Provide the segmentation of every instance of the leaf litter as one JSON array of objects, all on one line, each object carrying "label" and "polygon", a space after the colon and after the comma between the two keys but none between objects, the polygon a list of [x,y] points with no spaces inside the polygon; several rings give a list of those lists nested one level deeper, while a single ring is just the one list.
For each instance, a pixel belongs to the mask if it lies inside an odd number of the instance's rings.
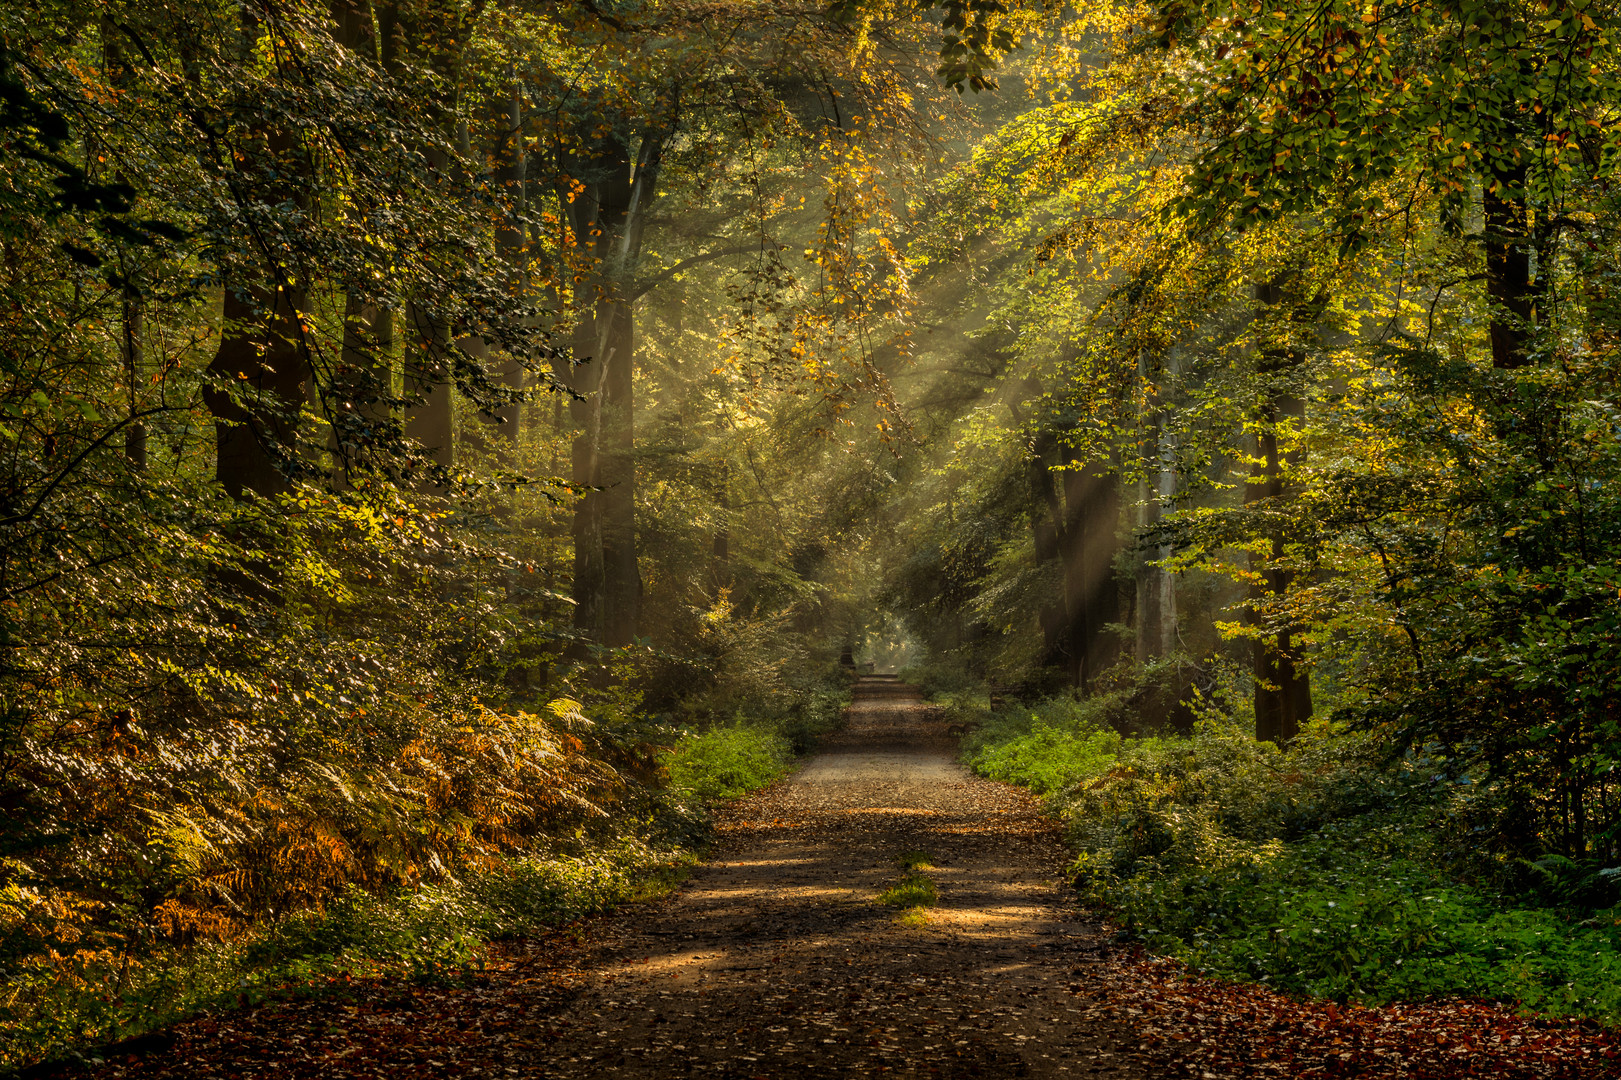
[{"label": "leaf litter", "polygon": [[[1055,826],[1024,791],[964,774],[954,763],[954,742],[908,687],[871,678],[859,689],[848,727],[795,775],[724,810],[711,862],[671,895],[544,936],[495,946],[487,969],[460,985],[422,986],[395,979],[327,979],[249,1008],[195,1017],[166,1031],[103,1050],[98,1061],[34,1073],[158,1080],[198,1077],[355,1078],[684,1076],[755,1077],[1231,1077],[1550,1078],[1556,1080],[1621,1077],[1618,1034],[1593,1025],[1522,1016],[1491,1002],[1451,1001],[1370,1007],[1293,999],[1261,987],[1202,978],[1181,964],[1115,945],[1110,928],[1076,906],[1058,877],[1067,857]],[[896,859],[926,850],[939,900],[912,926],[898,923],[877,897],[894,882]]]}]

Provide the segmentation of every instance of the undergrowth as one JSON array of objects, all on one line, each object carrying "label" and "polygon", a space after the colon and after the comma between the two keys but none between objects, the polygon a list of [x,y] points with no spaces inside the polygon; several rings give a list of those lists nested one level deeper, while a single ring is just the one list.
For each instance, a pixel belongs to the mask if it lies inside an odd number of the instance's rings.
[{"label": "undergrowth", "polygon": [[1265,983],[1283,990],[1346,1000],[1382,1002],[1462,995],[1506,1001],[1541,1012],[1621,1023],[1621,915],[1616,888],[1621,871],[1547,855],[1534,859],[1492,833],[1494,786],[1451,760],[1412,753],[1393,764],[1382,759],[1367,738],[1317,725],[1285,749],[1257,742],[1206,699],[1193,734],[1126,738],[1098,721],[1115,703],[1061,698],[994,709],[961,694],[946,704],[956,722],[979,726],[964,739],[964,758],[980,774],[1028,787],[1065,823],[1076,855],[1072,870],[1078,888],[1138,940],[1211,974]]},{"label": "undergrowth", "polygon": [[323,908],[284,916],[234,940],[158,951],[140,960],[109,960],[99,955],[57,957],[52,965],[32,965],[6,972],[0,999],[0,1068],[8,1069],[57,1056],[93,1060],[92,1047],[150,1031],[207,1008],[245,1004],[330,976],[399,976],[431,983],[458,979],[484,967],[491,941],[535,933],[659,892],[673,884],[696,858],[692,848],[671,840],[692,823],[666,822],[602,845],[571,844],[513,859],[487,871],[382,898],[352,886]]},{"label": "undergrowth", "polygon": [[792,743],[774,726],[739,722],[684,735],[666,759],[672,789],[702,801],[712,801],[735,798],[769,784],[789,770],[793,760]]},{"label": "undergrowth", "polygon": [[[0,1072],[55,1058],[91,1060],[92,1048],[151,1031],[203,1009],[247,1004],[339,976],[393,976],[425,981],[456,980],[484,967],[492,942],[536,933],[661,892],[682,878],[708,841],[708,804],[744,795],[779,778],[820,736],[838,725],[846,698],[841,689],[806,694],[790,707],[679,735],[658,760],[666,778],[662,789],[639,782],[635,770],[622,768],[614,797],[596,808],[580,799],[580,813],[568,828],[527,838],[527,847],[446,868],[435,880],[368,891],[355,882],[336,887],[317,904],[284,915],[233,924],[231,935],[179,944],[157,940],[139,947],[76,949],[61,941],[51,950],[0,949]],[[632,717],[625,731],[646,730],[646,720]],[[573,742],[584,772],[593,764]]]},{"label": "undergrowth", "polygon": [[821,685],[803,688],[789,699],[772,707],[757,707],[749,711],[737,710],[729,721],[702,723],[682,733],[665,759],[671,790],[704,803],[736,798],[772,783],[790,770],[796,757],[812,752],[821,737],[839,728],[850,696],[846,687]]}]

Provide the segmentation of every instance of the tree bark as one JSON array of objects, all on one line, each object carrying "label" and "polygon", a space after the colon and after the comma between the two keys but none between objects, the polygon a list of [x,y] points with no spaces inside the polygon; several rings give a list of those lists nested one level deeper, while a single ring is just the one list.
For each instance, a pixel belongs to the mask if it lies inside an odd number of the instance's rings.
[{"label": "tree bark", "polygon": [[[510,66],[508,72],[509,93],[496,119],[495,181],[507,199],[509,210],[497,227],[495,237],[497,249],[503,254],[509,268],[508,289],[515,296],[521,296],[529,286],[526,239],[522,215],[526,204],[527,156],[525,152],[522,86]],[[518,464],[517,453],[521,432],[522,405],[515,403],[496,410],[495,419],[503,442],[498,465],[516,471]],[[504,385],[511,389],[523,390],[525,371],[517,361],[505,359],[497,372]]]},{"label": "tree bark", "polygon": [[[294,268],[278,265],[273,251],[259,251],[255,264],[226,268],[220,345],[207,370],[203,400],[216,421],[216,479],[233,498],[272,497],[288,490],[297,454],[298,425],[311,373],[304,321],[308,291]],[[289,179],[309,172],[296,134],[264,122],[244,135],[235,152],[243,162],[244,212],[250,218],[270,206],[301,202],[302,194]],[[246,4],[242,9],[242,45],[245,57],[255,46],[260,28],[255,9]],[[269,182],[249,170],[276,177]]]},{"label": "tree bark", "polygon": [[330,426],[329,449],[332,455],[336,486],[347,487],[354,470],[367,462],[368,451],[377,441],[383,426],[388,422],[392,398],[392,354],[394,342],[394,320],[392,311],[366,302],[354,293],[346,295],[342,344],[337,371],[333,373],[328,405]]},{"label": "tree bark", "polygon": [[[1493,367],[1502,370],[1514,370],[1530,362],[1529,348],[1531,333],[1537,318],[1538,287],[1534,279],[1534,254],[1536,246],[1523,198],[1511,198],[1501,186],[1498,192],[1486,191],[1483,202],[1488,295],[1492,303],[1489,328]],[[1512,175],[1498,178],[1498,184],[1523,189],[1523,169]]]},{"label": "tree bark", "polygon": [[[129,407],[132,417],[139,411],[138,390],[143,366],[146,325],[144,297],[138,291],[138,284],[127,285],[122,304],[122,340],[125,374],[129,389]],[[139,473],[146,473],[148,466],[147,431],[145,423],[132,419],[125,432],[125,456],[132,470]]]},{"label": "tree bark", "polygon": [[569,205],[572,229],[579,243],[589,240],[598,271],[596,281],[581,287],[595,290],[580,306],[574,337],[575,364],[570,366],[570,386],[583,397],[570,407],[577,434],[573,454],[573,480],[584,493],[575,507],[576,629],[609,645],[628,645],[637,634],[642,586],[635,537],[634,308],[626,293],[639,260],[647,210],[655,194],[662,136],[648,135],[633,159],[630,147],[619,136],[603,139],[590,159],[572,164],[585,188]]},{"label": "tree bark", "polygon": [[[1168,545],[1157,545],[1144,553],[1136,574],[1136,657],[1142,661],[1157,659],[1175,651],[1177,644],[1175,576],[1162,567],[1151,564],[1170,558],[1172,551]],[[1167,427],[1165,410],[1155,403],[1150,409],[1140,450],[1145,462],[1153,462],[1139,485],[1139,534],[1145,534],[1160,522],[1164,507],[1171,505],[1176,485],[1175,458]],[[1145,355],[1139,361],[1139,375],[1147,385],[1151,374]]]},{"label": "tree bark", "polygon": [[[126,249],[120,248],[119,271],[123,279],[120,318],[121,339],[120,343],[128,396],[129,413],[133,418],[139,411],[139,389],[144,357],[144,342],[146,331],[146,309],[137,262]],[[134,79],[119,45],[119,32],[110,17],[104,17],[101,24],[104,65],[111,85],[126,89]],[[132,418],[125,431],[125,456],[132,470],[139,473],[146,472],[148,463],[146,425]],[[121,175],[120,180],[127,183],[127,178]]]},{"label": "tree bark", "polygon": [[[1302,667],[1303,655],[1292,628],[1285,627],[1270,634],[1262,633],[1253,640],[1252,661],[1257,740],[1282,743],[1294,738],[1313,711],[1309,675]],[[1289,382],[1306,360],[1306,352],[1291,341],[1262,348],[1258,373],[1264,384],[1258,418],[1258,445],[1244,499],[1246,506],[1278,502],[1284,493],[1283,470],[1300,462],[1300,453],[1280,455],[1277,434],[1278,425],[1285,418],[1302,421],[1305,413],[1305,400],[1288,389]],[[1281,525],[1271,530],[1269,553],[1250,555],[1250,570],[1261,579],[1251,584],[1248,617],[1252,625],[1260,625],[1257,605],[1271,597],[1284,595],[1293,584],[1293,573],[1279,565],[1285,551]],[[1325,304],[1325,297],[1303,302],[1288,296],[1282,276],[1255,288],[1256,300],[1276,316],[1296,323],[1315,320]]]},{"label": "tree bark", "polygon": [[305,400],[309,371],[303,326],[304,290],[288,287],[273,289],[263,285],[239,286],[228,283],[224,293],[222,342],[206,373],[211,378],[202,396],[216,422],[216,480],[234,499],[275,496],[290,489],[290,465],[296,454],[298,418]]},{"label": "tree bark", "polygon": [[1119,548],[1118,535],[1120,504],[1118,480],[1105,463],[1075,463],[1063,471],[1064,521],[1059,533],[1059,547],[1064,567],[1064,601],[1068,619],[1072,683],[1086,693],[1091,691],[1099,674],[1118,659],[1119,640],[1106,628],[1120,621],[1119,592],[1115,579],[1114,560]]},{"label": "tree bark", "polygon": [[454,440],[449,353],[452,346],[448,323],[413,301],[406,306],[406,319],[411,335],[405,372],[405,397],[409,403],[404,433],[427,451],[434,464],[446,469],[454,466]]},{"label": "tree bark", "polygon": [[[435,298],[421,297],[406,304],[407,344],[404,363],[404,396],[409,403],[404,426],[406,436],[424,448],[435,465],[448,470],[455,465],[450,320]],[[469,26],[483,5],[479,0],[464,8],[451,5],[403,5],[397,0],[383,0],[377,7],[378,57],[386,73],[398,78],[406,69],[405,61],[410,55],[442,77],[452,89],[450,102],[434,102],[441,130],[453,144],[459,135],[455,104],[461,81],[465,40]],[[441,144],[428,146],[425,155],[430,171],[446,180],[459,164]],[[426,490],[437,490],[437,484],[419,482]]]}]

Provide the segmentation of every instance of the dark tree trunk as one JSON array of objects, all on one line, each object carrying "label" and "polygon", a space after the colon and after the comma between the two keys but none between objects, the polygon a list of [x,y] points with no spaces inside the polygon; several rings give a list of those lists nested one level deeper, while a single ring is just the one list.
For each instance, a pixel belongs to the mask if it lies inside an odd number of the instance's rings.
[{"label": "dark tree trunk", "polygon": [[635,160],[627,143],[616,136],[601,141],[592,158],[570,163],[586,189],[568,205],[575,237],[591,240],[598,280],[582,284],[574,343],[576,363],[568,374],[571,388],[583,397],[570,406],[576,434],[573,456],[573,481],[585,492],[575,507],[576,629],[609,645],[630,644],[638,629],[642,586],[635,538],[634,309],[629,299],[632,275],[638,263],[646,214],[656,188],[661,138],[648,136]]},{"label": "dark tree trunk", "polygon": [[127,265],[125,271],[126,280],[121,307],[122,350],[125,376],[129,391],[129,410],[132,418],[125,431],[125,457],[133,471],[145,473],[148,467],[147,432],[145,423],[133,418],[139,411],[138,393],[144,365],[144,339],[146,331],[145,300],[138,281],[130,280],[136,273],[132,265]]},{"label": "dark tree trunk", "polygon": [[[1047,515],[1044,521],[1038,512],[1032,512],[1032,537],[1036,562],[1040,564],[1063,559],[1062,538],[1065,526],[1063,505],[1053,475],[1053,465],[1057,463],[1055,442],[1049,433],[1041,432],[1037,437],[1034,455],[1028,465],[1027,478],[1032,499]],[[1041,663],[1043,667],[1060,667],[1072,675],[1075,665],[1069,610],[1065,595],[1061,593],[1036,612],[1043,639]],[[1067,569],[1061,561],[1060,568],[1067,575]]]},{"label": "dark tree trunk", "polygon": [[[1161,566],[1150,565],[1168,559],[1172,553],[1168,545],[1157,545],[1144,553],[1135,577],[1136,658],[1146,661],[1166,656],[1175,651],[1177,641],[1175,576]],[[1156,403],[1151,409],[1140,452],[1146,463],[1152,463],[1139,487],[1140,514],[1138,526],[1143,533],[1159,525],[1165,507],[1171,505],[1176,487],[1174,449],[1168,438],[1166,411]],[[1146,381],[1150,375],[1147,363],[1140,364],[1140,374]]]},{"label": "dark tree trunk", "polygon": [[[510,210],[496,229],[495,240],[509,267],[508,289],[515,296],[522,296],[529,284],[525,230],[522,216],[526,203],[527,159],[524,148],[523,87],[509,68],[510,92],[496,118],[495,160],[496,164],[495,181],[509,201]],[[515,403],[496,410],[498,430],[504,441],[498,465],[516,471],[522,409]],[[517,361],[503,360],[498,373],[504,385],[513,390],[523,390],[525,372]]]},{"label": "dark tree trunk", "polygon": [[369,449],[375,446],[390,416],[392,397],[392,354],[394,342],[393,312],[368,303],[353,293],[346,296],[342,346],[337,370],[333,374],[327,406],[331,425],[329,443],[338,488],[347,487],[352,470],[367,463]]},{"label": "dark tree trunk", "polygon": [[[1488,296],[1492,302],[1489,330],[1493,367],[1503,370],[1517,369],[1528,363],[1531,332],[1537,317],[1538,286],[1533,279],[1535,241],[1523,199],[1506,195],[1486,192],[1483,202]],[[1523,171],[1500,179],[1500,183],[1516,188],[1523,187]]]},{"label": "dark tree trunk", "polygon": [[[1252,661],[1255,689],[1256,739],[1283,743],[1296,736],[1313,711],[1309,675],[1302,667],[1303,656],[1291,628],[1285,627],[1254,639]],[[1263,385],[1258,419],[1258,447],[1244,501],[1248,505],[1275,504],[1284,495],[1283,468],[1300,463],[1299,454],[1280,455],[1276,429],[1283,418],[1304,419],[1304,400],[1288,388],[1307,355],[1292,342],[1262,349],[1258,373]],[[1261,580],[1250,587],[1252,625],[1260,622],[1255,604],[1289,591],[1294,575],[1279,565],[1285,548],[1281,525],[1272,527],[1270,552],[1251,555],[1251,569]],[[1276,316],[1298,323],[1316,320],[1325,303],[1324,297],[1304,302],[1288,296],[1281,279],[1256,287],[1256,300]]]},{"label": "dark tree trunk", "polygon": [[[448,470],[455,462],[451,357],[452,337],[451,317],[442,309],[443,299],[425,296],[406,304],[404,364],[405,434],[426,450],[435,465]],[[376,7],[379,62],[390,76],[399,77],[407,70],[407,60],[414,60],[441,76],[449,87],[460,88],[469,18],[475,16],[481,4],[462,9],[451,5],[403,5],[397,0],[381,0]],[[443,143],[427,146],[425,156],[430,172],[447,181],[461,165]],[[456,117],[455,88],[450,101],[429,103],[448,142],[455,145],[461,133]],[[437,490],[436,483],[417,481],[425,490]]]},{"label": "dark tree trunk", "polygon": [[730,559],[730,534],[731,504],[729,487],[730,469],[723,461],[718,471],[718,482],[717,505],[719,513],[717,526],[712,538],[712,556],[716,591],[729,588],[734,584]]},{"label": "dark tree trunk", "polygon": [[404,433],[426,450],[435,464],[447,469],[454,465],[454,440],[450,371],[451,336],[447,322],[413,302],[406,307],[406,319],[410,332],[407,348],[404,396],[409,401]]},{"label": "dark tree trunk", "polygon": [[[139,413],[139,386],[143,367],[146,326],[146,310],[140,270],[131,252],[120,250],[120,273],[123,279],[123,293],[120,312],[121,348],[131,420],[125,430],[125,457],[134,472],[145,472],[148,466],[146,425],[133,417]],[[110,81],[115,87],[126,88],[132,83],[133,74],[120,49],[120,32],[110,17],[103,17],[102,36],[105,68]],[[127,184],[127,176],[118,178]]]},{"label": "dark tree trunk", "polygon": [[216,479],[233,498],[271,497],[289,490],[290,465],[296,453],[298,418],[306,396],[309,373],[301,314],[305,303],[302,289],[226,286],[221,344],[207,372],[211,380],[202,396],[216,422]]},{"label": "dark tree trunk", "polygon": [[[304,324],[307,294],[296,268],[276,264],[274,252],[259,251],[258,263],[226,269],[220,345],[207,371],[203,400],[216,421],[216,479],[234,499],[245,499],[250,493],[267,498],[287,491],[297,455],[298,424],[311,373]],[[297,136],[268,124],[245,135],[237,148],[248,184],[265,183],[266,190],[248,193],[247,199],[269,205],[297,203],[303,196],[288,179],[309,174]],[[243,7],[243,48],[251,48],[258,35],[255,11]]]},{"label": "dark tree trunk", "polygon": [[615,303],[608,308],[606,332],[598,337],[607,343],[601,354],[604,365],[602,392],[602,528],[604,580],[603,642],[610,645],[627,645],[634,639],[639,623],[641,588],[635,532],[634,374],[634,314],[629,304]]},{"label": "dark tree trunk", "polygon": [[1064,602],[1067,615],[1072,682],[1085,693],[1091,690],[1098,675],[1118,659],[1120,642],[1107,627],[1120,621],[1119,590],[1115,580],[1114,560],[1119,548],[1118,535],[1120,504],[1117,478],[1105,464],[1090,463],[1083,466],[1073,463],[1063,472],[1064,520],[1059,533],[1059,547],[1064,566]]}]

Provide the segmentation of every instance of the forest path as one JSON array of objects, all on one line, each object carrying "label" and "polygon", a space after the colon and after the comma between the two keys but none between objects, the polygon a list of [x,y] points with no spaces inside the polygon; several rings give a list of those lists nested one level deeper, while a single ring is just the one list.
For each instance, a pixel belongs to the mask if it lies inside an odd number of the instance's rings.
[{"label": "forest path", "polygon": [[[1359,1076],[1372,1080],[1621,1080],[1621,1044],[1602,1028],[1516,1015],[1510,1008],[1457,1000],[1369,1008],[1290,998],[1259,987],[1199,978],[1169,959],[1110,955],[1105,935],[1056,881],[1068,854],[1027,793],[965,774],[954,762],[954,742],[909,687],[870,677],[859,683],[848,726],[792,777],[725,810],[713,856],[674,894],[541,936],[502,944],[489,971],[464,983],[435,986],[385,979],[336,980],[251,1007],[203,1015],[105,1051],[91,1080],[567,1080],[688,1077],[727,1080],[894,1077],[1186,1077],[1195,1080]],[[876,895],[901,877],[898,855],[926,851],[939,899],[922,926],[905,925]],[[86,1071],[66,1065],[35,1071],[36,1077],[86,1077]]]},{"label": "forest path", "polygon": [[[1024,792],[969,775],[955,763],[955,742],[914,690],[891,678],[868,676],[858,683],[847,726],[794,776],[726,809],[716,851],[675,896],[605,924],[600,945],[576,964],[575,998],[549,1021],[534,1063],[549,1077],[814,1077],[886,1075],[928,1077],[1139,1077],[1154,1073],[1136,1050],[1141,1040],[1109,1019],[1088,1018],[1075,994],[1107,950],[1100,928],[1073,907],[1056,881],[1066,855],[1051,823]],[[907,852],[927,853],[939,898],[922,926],[906,925],[876,895],[902,877],[897,858]]]}]

